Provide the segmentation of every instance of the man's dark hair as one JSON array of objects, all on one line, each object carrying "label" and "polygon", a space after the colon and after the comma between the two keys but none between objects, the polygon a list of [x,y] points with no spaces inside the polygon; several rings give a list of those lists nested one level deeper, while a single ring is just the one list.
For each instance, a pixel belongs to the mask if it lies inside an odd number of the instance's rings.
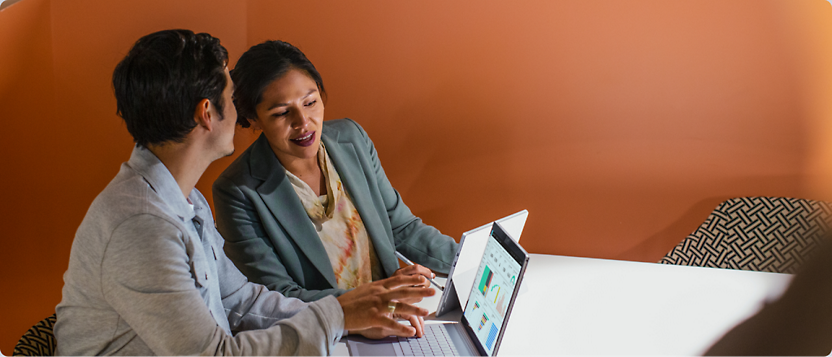
[{"label": "man's dark hair", "polygon": [[237,122],[244,128],[251,126],[247,119],[257,119],[256,107],[262,100],[262,95],[266,87],[273,81],[281,77],[291,69],[297,69],[303,71],[315,81],[323,99],[326,95],[321,77],[315,67],[299,49],[289,43],[281,41],[267,41],[252,47],[241,56],[231,74],[232,79],[235,84],[234,101],[238,115]]},{"label": "man's dark hair", "polygon": [[150,34],[138,40],[126,56],[116,67],[113,74],[113,84],[117,105],[117,114],[122,117],[137,146],[146,147],[150,144],[159,144],[170,141],[179,142],[196,126],[193,116],[199,101],[209,99],[222,116],[224,104],[222,94],[228,82],[224,72],[228,57],[227,52],[218,39],[206,33],[196,34],[189,30],[166,30]]}]

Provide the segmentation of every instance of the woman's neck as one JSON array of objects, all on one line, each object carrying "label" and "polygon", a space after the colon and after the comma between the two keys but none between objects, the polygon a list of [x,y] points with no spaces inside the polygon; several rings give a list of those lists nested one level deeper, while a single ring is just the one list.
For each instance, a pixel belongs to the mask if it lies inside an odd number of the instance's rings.
[{"label": "woman's neck", "polygon": [[323,170],[319,167],[319,161],[317,157],[305,158],[286,158],[285,160],[279,156],[278,157],[285,169],[303,181],[319,196],[326,194],[326,179],[323,174]]}]

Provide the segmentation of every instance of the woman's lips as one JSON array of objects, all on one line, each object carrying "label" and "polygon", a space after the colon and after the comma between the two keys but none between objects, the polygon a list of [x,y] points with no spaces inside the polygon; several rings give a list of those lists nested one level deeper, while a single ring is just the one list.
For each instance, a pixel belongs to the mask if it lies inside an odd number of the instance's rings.
[{"label": "woman's lips", "polygon": [[314,143],[316,131],[312,131],[294,139],[290,139],[290,143],[291,142],[302,147],[306,147],[310,146]]}]

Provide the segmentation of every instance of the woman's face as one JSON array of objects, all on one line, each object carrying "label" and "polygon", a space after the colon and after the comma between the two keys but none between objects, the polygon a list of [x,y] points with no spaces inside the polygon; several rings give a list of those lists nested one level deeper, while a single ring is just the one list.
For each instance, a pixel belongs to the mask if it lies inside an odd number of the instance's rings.
[{"label": "woman's face", "polygon": [[312,79],[302,70],[291,69],[281,77],[274,80],[264,90],[261,101],[256,107],[257,120],[252,121],[252,126],[263,131],[277,157],[285,167],[291,166],[298,160],[315,160],[319,146],[324,112],[324,108],[316,82]]}]

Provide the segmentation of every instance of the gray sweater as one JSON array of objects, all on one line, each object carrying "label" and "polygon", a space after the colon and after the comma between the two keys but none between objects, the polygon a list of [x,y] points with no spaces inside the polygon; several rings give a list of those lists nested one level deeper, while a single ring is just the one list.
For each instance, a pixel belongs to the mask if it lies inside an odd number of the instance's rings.
[{"label": "gray sweater", "polygon": [[55,326],[58,355],[283,355],[290,354],[325,355],[342,334],[344,324],[342,308],[333,296],[311,303],[306,303],[268,290],[263,286],[248,282],[223,252],[224,241],[216,230],[210,209],[203,196],[195,188],[186,201],[173,177],[161,161],[150,151],[137,147],[118,174],[93,202],[77,232],[72,246],[68,270],[65,274],[62,301],[57,307],[57,322]]}]

